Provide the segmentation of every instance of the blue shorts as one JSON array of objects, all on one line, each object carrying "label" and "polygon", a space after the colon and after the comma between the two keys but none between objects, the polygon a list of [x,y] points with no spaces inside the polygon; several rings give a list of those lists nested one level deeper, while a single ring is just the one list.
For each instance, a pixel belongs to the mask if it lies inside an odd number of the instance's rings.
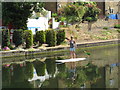
[{"label": "blue shorts", "polygon": [[75,48],[70,48],[70,51],[75,51]]}]

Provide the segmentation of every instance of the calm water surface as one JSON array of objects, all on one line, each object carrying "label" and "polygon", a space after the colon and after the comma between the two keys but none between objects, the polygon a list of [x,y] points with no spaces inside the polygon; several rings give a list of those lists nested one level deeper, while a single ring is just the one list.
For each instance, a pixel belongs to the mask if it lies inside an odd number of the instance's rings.
[{"label": "calm water surface", "polygon": [[86,60],[73,63],[56,63],[55,60],[60,59],[65,59],[69,58],[69,55],[66,54],[48,57],[36,58],[32,59],[26,59],[26,61],[21,62],[17,63],[15,62],[7,64],[8,63],[3,63],[2,68],[2,84],[3,88],[118,88],[118,80],[119,72],[118,72],[120,69],[118,69],[120,65],[120,63],[118,63],[118,47],[107,47],[109,48],[104,48],[88,49],[87,51],[91,54],[89,58],[82,50],[78,50],[77,53],[77,57],[87,57],[87,59]]}]

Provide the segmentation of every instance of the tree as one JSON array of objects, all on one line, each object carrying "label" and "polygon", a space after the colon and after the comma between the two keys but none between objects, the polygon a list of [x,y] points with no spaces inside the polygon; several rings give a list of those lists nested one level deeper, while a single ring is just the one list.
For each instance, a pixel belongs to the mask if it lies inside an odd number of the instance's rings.
[{"label": "tree", "polygon": [[100,14],[100,9],[98,8],[96,3],[94,2],[71,2],[73,3],[68,3],[68,4],[64,6],[59,9],[58,14],[64,17],[65,17],[67,22],[73,24],[77,23],[80,24],[82,20],[83,21],[88,21],[88,26],[89,26],[88,30],[90,31],[91,30],[91,26],[93,22],[97,21],[98,17],[99,12]]},{"label": "tree", "polygon": [[92,24],[96,21],[97,21],[98,17],[99,12],[100,14],[100,9],[98,8],[96,3],[94,2],[85,2],[83,5],[87,8],[86,11],[86,12],[83,17],[83,21],[88,21],[88,31],[91,31]]},{"label": "tree", "polygon": [[78,23],[79,21],[79,24],[82,20],[82,18],[85,12],[85,7],[81,5],[80,5],[77,3],[66,3],[68,4],[62,7],[58,10],[58,15],[59,15],[66,18],[66,20],[68,23],[75,24],[77,22]]},{"label": "tree", "polygon": [[9,26],[7,25],[12,24],[14,29],[26,29],[27,27],[27,19],[31,16],[33,11],[38,12],[41,10],[44,5],[42,2],[36,3],[38,2],[2,2],[2,13],[3,25],[5,26]]}]

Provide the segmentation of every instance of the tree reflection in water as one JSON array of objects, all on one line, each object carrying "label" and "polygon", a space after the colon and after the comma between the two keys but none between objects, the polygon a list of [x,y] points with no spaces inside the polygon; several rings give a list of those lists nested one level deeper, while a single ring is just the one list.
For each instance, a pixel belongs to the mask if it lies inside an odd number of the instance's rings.
[{"label": "tree reflection in water", "polygon": [[46,67],[48,74],[52,76],[53,78],[56,70],[55,58],[50,58],[45,60],[46,66]]},{"label": "tree reflection in water", "polygon": [[[41,62],[40,60],[36,60],[33,62],[26,61],[26,62],[19,64],[14,63],[6,67],[3,67],[3,84],[4,82],[6,86],[4,87],[12,87],[10,88],[17,87],[15,88],[34,87],[33,84],[29,84],[31,83],[27,80],[34,78],[33,77],[34,72],[33,69],[34,67],[38,76],[45,76],[45,70],[46,68],[49,76],[49,78],[46,78],[45,81],[44,80],[42,84],[41,81],[36,80],[37,83],[41,83],[41,88],[51,87],[52,88],[57,88],[63,85],[64,89],[65,87],[72,88],[79,88],[86,85],[84,84],[87,82],[89,82],[94,83],[97,78],[99,78],[99,76],[98,67],[92,64],[93,63],[89,63],[84,67],[80,66],[76,66],[76,62],[67,63],[57,64],[55,62],[56,58],[48,58],[50,59],[46,59],[45,62]],[[57,74],[55,74],[56,72],[56,66],[57,68]]]},{"label": "tree reflection in water", "polygon": [[35,59],[34,63],[33,61],[34,67],[36,70],[38,76],[44,76],[45,74],[45,70],[46,66],[45,62],[41,62],[41,61],[37,59],[36,61]]},{"label": "tree reflection in water", "polygon": [[[67,65],[68,66],[66,71],[64,72],[60,72],[58,73],[58,77],[62,79],[65,85],[65,87],[72,88],[77,88],[84,87],[86,82],[95,83],[98,78],[100,78],[99,72],[98,71],[98,67],[92,64],[93,63],[89,63],[84,67],[78,66],[77,67],[75,62],[74,62],[70,63],[66,63]],[[60,66],[59,64],[59,69],[58,70],[61,68],[63,68],[62,65],[65,65],[63,64],[62,63],[60,68]]]}]

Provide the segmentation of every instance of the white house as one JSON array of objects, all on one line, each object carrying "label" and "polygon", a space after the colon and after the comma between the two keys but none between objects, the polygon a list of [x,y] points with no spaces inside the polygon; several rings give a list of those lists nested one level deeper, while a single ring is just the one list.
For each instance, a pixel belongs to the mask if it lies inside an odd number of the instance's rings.
[{"label": "white house", "polygon": [[28,19],[28,23],[27,24],[28,30],[32,30],[33,34],[35,34],[35,30],[38,29],[38,31],[43,30],[47,30],[48,28],[48,18],[44,17],[40,17],[37,19]]},{"label": "white house", "polygon": [[[37,29],[38,31],[43,30],[47,30],[49,26],[48,23],[48,21],[51,17],[51,11],[48,11],[43,8],[43,11],[42,9],[41,13],[38,14],[38,13],[33,12],[33,16],[30,18],[28,18],[28,20],[27,24],[28,30],[32,30],[33,34],[35,34],[35,30]],[[38,19],[34,19],[37,17],[40,17]]]}]

